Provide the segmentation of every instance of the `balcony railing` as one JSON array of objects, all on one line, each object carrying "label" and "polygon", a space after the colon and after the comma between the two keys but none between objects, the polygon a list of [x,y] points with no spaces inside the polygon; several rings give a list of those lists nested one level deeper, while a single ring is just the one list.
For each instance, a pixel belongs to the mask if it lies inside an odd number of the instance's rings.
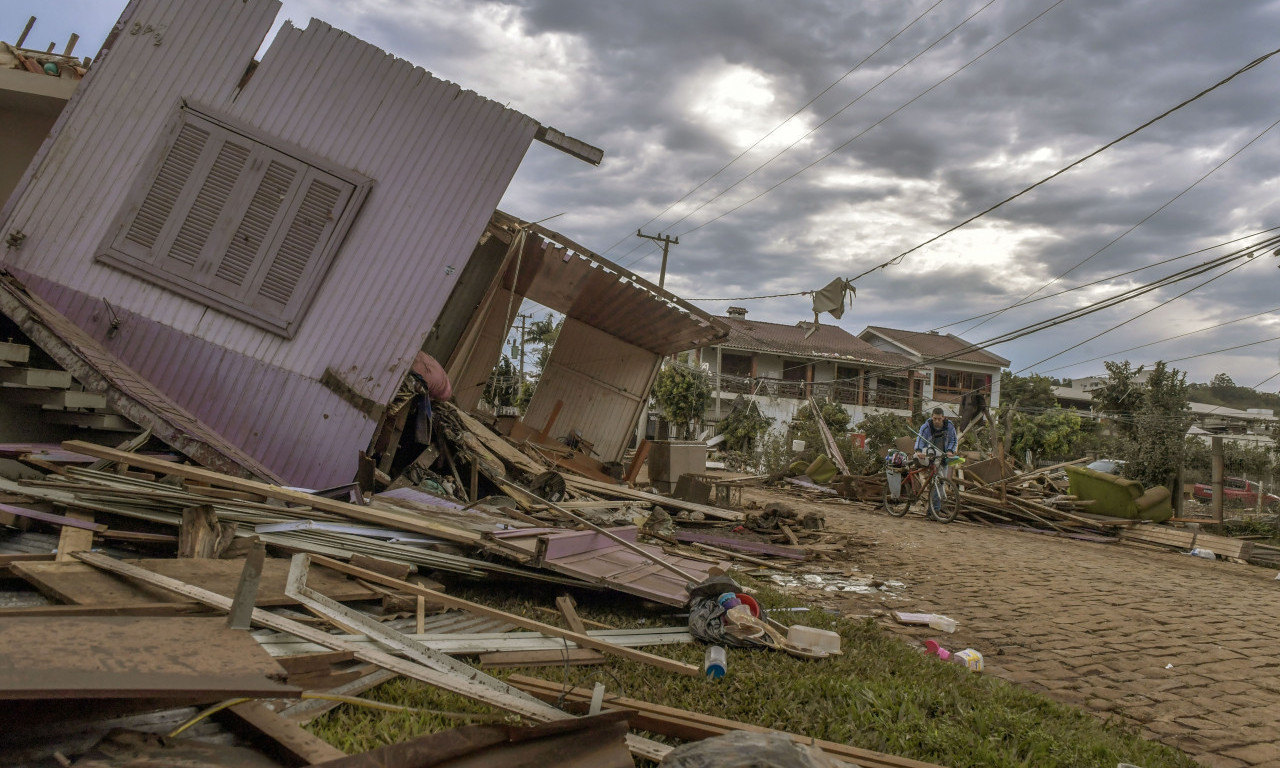
[{"label": "balcony railing", "polygon": [[[772,398],[805,399],[811,396],[821,400],[830,400],[845,405],[857,405],[860,401],[858,385],[836,382],[799,382],[767,377],[743,377],[724,374],[713,376],[713,384],[721,393],[758,395]],[[863,401],[868,406],[908,410],[908,399],[905,393],[889,392],[879,392],[868,390]]]}]

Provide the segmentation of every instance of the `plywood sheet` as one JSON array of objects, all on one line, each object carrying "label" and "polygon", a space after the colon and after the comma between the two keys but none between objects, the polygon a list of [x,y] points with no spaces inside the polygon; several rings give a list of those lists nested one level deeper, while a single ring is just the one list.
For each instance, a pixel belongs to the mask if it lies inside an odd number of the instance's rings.
[{"label": "plywood sheet", "polygon": [[222,618],[77,617],[73,618],[11,618],[0,624],[0,700],[71,698],[82,699],[190,697],[194,694],[288,696],[297,691],[280,683],[286,673],[248,633],[227,628]]},{"label": "plywood sheet", "polygon": [[[21,562],[10,565],[14,574],[26,580],[51,599],[77,605],[125,605],[134,603],[187,602],[186,598],[157,587],[134,583],[80,562]],[[243,566],[243,560],[181,559],[144,559],[130,562],[146,569],[214,592],[233,598]],[[343,576],[318,567],[309,577],[310,586],[327,596],[340,601],[379,598],[375,592]],[[262,607],[297,604],[283,593],[289,566],[289,560],[274,558],[264,563],[256,605]]]}]

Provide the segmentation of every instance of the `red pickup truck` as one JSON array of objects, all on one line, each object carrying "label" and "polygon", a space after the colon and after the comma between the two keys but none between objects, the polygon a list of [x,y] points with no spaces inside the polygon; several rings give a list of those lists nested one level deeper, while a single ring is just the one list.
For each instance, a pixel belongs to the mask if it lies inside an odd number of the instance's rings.
[{"label": "red pickup truck", "polygon": [[[1260,489],[1257,483],[1234,477],[1224,478],[1224,503],[1252,507],[1257,506]],[[1208,502],[1213,500],[1213,489],[1211,484],[1203,483],[1197,483],[1193,490],[1193,497]],[[1280,496],[1266,492],[1261,500],[1264,508],[1273,509],[1280,505]]]}]

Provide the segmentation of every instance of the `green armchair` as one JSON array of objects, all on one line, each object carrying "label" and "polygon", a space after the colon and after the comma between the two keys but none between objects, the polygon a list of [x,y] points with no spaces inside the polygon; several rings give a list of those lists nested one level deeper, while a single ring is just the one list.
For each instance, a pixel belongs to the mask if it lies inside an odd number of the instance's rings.
[{"label": "green armchair", "polygon": [[1086,468],[1070,466],[1066,468],[1069,480],[1071,494],[1082,500],[1092,500],[1096,502],[1087,508],[1092,513],[1128,519],[1138,519],[1159,522],[1167,520],[1173,516],[1170,490],[1162,486],[1156,486],[1145,490],[1141,482]]}]

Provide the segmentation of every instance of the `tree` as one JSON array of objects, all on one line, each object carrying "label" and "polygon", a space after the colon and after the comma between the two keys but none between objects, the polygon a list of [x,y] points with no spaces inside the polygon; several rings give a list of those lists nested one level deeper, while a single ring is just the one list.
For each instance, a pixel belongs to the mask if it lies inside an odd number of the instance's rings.
[{"label": "tree", "polygon": [[673,364],[664,366],[659,373],[653,388],[653,397],[664,417],[673,425],[680,425],[686,437],[690,437],[694,422],[700,420],[708,405],[712,391],[708,376],[700,369]]},{"label": "tree", "polygon": [[1042,458],[1066,459],[1074,455],[1074,451],[1084,434],[1082,430],[1082,419],[1073,411],[1056,406],[1041,413],[1015,413],[1013,421],[1012,447],[1020,457],[1029,451],[1032,456],[1032,466]]},{"label": "tree", "polygon": [[747,453],[754,451],[758,440],[774,420],[763,415],[755,402],[747,400],[739,394],[729,414],[722,419],[718,425],[719,433],[725,437],[724,446],[726,450]]},{"label": "tree", "polygon": [[1054,379],[1036,374],[1023,377],[1008,371],[1001,371],[1000,400],[1007,406],[1014,406],[1022,410],[1047,410],[1057,406],[1057,400],[1053,393]]},{"label": "tree", "polygon": [[519,393],[518,371],[510,358],[504,354],[492,373],[483,391],[483,399],[495,407],[516,405]]},{"label": "tree", "polygon": [[1121,363],[1106,361],[1104,365],[1109,373],[1105,383],[1093,392],[1092,398],[1096,410],[1109,420],[1113,432],[1123,440],[1131,437],[1134,430],[1132,414],[1140,408],[1143,401],[1143,387],[1136,377],[1144,371],[1145,365],[1133,370],[1128,360]]},{"label": "tree", "polygon": [[534,368],[536,375],[540,375],[547,365],[553,347],[563,327],[564,317],[554,320],[549,312],[544,318],[534,321],[525,328],[523,341],[526,346],[531,346],[536,349],[536,356],[534,362]]},{"label": "tree", "polygon": [[1185,436],[1193,421],[1187,394],[1188,387],[1184,374],[1176,369],[1167,368],[1163,362],[1156,362],[1145,385],[1138,393],[1139,402],[1127,440],[1125,474],[1146,486],[1163,485],[1172,489],[1177,489],[1177,477],[1184,458]]},{"label": "tree", "polygon": [[910,422],[903,416],[887,412],[868,413],[856,426],[857,430],[865,434],[867,449],[881,457],[893,447],[897,438],[912,435],[914,430]]}]

